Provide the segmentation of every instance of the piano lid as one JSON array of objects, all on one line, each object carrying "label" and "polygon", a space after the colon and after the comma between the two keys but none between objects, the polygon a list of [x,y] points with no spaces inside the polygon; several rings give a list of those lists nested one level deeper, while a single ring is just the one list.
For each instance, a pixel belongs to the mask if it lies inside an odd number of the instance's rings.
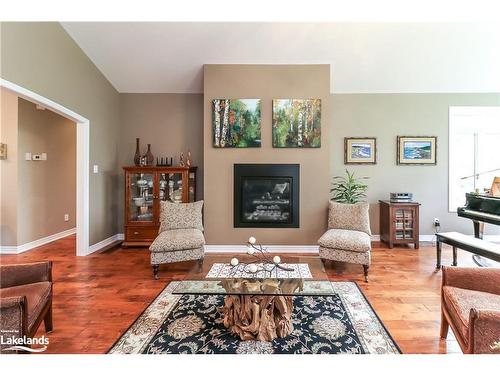
[{"label": "piano lid", "polygon": [[496,197],[488,195],[475,194],[471,193],[466,193],[466,205],[457,209],[458,216],[468,218],[473,220],[482,221],[498,225],[500,225],[500,197]]}]

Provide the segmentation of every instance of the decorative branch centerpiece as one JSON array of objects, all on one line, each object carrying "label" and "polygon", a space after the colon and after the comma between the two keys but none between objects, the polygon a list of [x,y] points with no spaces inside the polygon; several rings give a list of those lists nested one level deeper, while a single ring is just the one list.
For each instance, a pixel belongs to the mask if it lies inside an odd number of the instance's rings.
[{"label": "decorative branch centerpiece", "polygon": [[295,269],[284,266],[281,262],[281,259],[278,255],[271,258],[271,254],[261,245],[256,243],[256,238],[252,236],[247,240],[247,249],[246,253],[254,258],[254,260],[249,262],[240,262],[238,258],[235,257],[231,259],[230,263],[232,267],[233,272],[243,269],[244,272],[254,274],[260,271],[264,271],[270,274],[276,269],[280,269],[286,271],[292,271]]}]

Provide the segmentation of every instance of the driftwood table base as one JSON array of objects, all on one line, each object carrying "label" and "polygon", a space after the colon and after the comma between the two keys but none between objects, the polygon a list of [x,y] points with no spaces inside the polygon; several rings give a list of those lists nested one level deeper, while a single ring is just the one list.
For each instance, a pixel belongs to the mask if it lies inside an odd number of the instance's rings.
[{"label": "driftwood table base", "polygon": [[225,297],[224,306],[220,309],[224,316],[222,321],[225,327],[238,336],[243,340],[248,340],[271,341],[278,337],[282,338],[288,335],[293,331],[293,327],[291,319],[291,313],[293,309],[292,297],[288,296],[237,295],[230,295]]},{"label": "driftwood table base", "polygon": [[[243,340],[248,340],[271,341],[277,337],[282,338],[290,334],[293,330],[292,318],[293,306],[293,297],[289,295],[285,296],[278,293],[272,294],[233,294],[225,296],[224,306],[219,309],[223,313],[222,324],[232,332],[237,335]],[[288,281],[281,281],[279,286],[273,281],[244,281],[246,289],[251,291],[253,287],[265,288],[268,292],[278,289],[294,290],[302,285],[295,279]],[[234,290],[234,286],[242,286],[234,284],[241,281],[228,280],[224,282],[226,290]]]}]

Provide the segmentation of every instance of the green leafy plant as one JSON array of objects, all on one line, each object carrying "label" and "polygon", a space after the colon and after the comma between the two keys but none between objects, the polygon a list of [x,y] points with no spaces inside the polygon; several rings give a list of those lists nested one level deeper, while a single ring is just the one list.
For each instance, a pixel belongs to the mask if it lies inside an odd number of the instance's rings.
[{"label": "green leafy plant", "polygon": [[336,202],[352,204],[362,201],[366,198],[366,191],[369,186],[362,182],[369,178],[367,177],[356,178],[353,171],[351,174],[346,168],[346,176],[337,176],[333,177],[332,188],[330,189],[332,200],[336,201]]}]

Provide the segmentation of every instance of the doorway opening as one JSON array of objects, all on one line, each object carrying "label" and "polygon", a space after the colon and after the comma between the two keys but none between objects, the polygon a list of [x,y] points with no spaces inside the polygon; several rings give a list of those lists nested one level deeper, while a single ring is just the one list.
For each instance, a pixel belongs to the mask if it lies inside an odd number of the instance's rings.
[{"label": "doorway opening", "polygon": [[[36,93],[6,80],[2,79],[0,82],[1,87],[34,104],[51,111],[75,123],[76,123],[76,233],[77,237],[76,244],[76,256],[84,256],[90,254],[89,247],[89,135],[90,121],[86,118],[71,110],[51,100]],[[16,248],[16,253],[26,250],[20,246]]]}]

